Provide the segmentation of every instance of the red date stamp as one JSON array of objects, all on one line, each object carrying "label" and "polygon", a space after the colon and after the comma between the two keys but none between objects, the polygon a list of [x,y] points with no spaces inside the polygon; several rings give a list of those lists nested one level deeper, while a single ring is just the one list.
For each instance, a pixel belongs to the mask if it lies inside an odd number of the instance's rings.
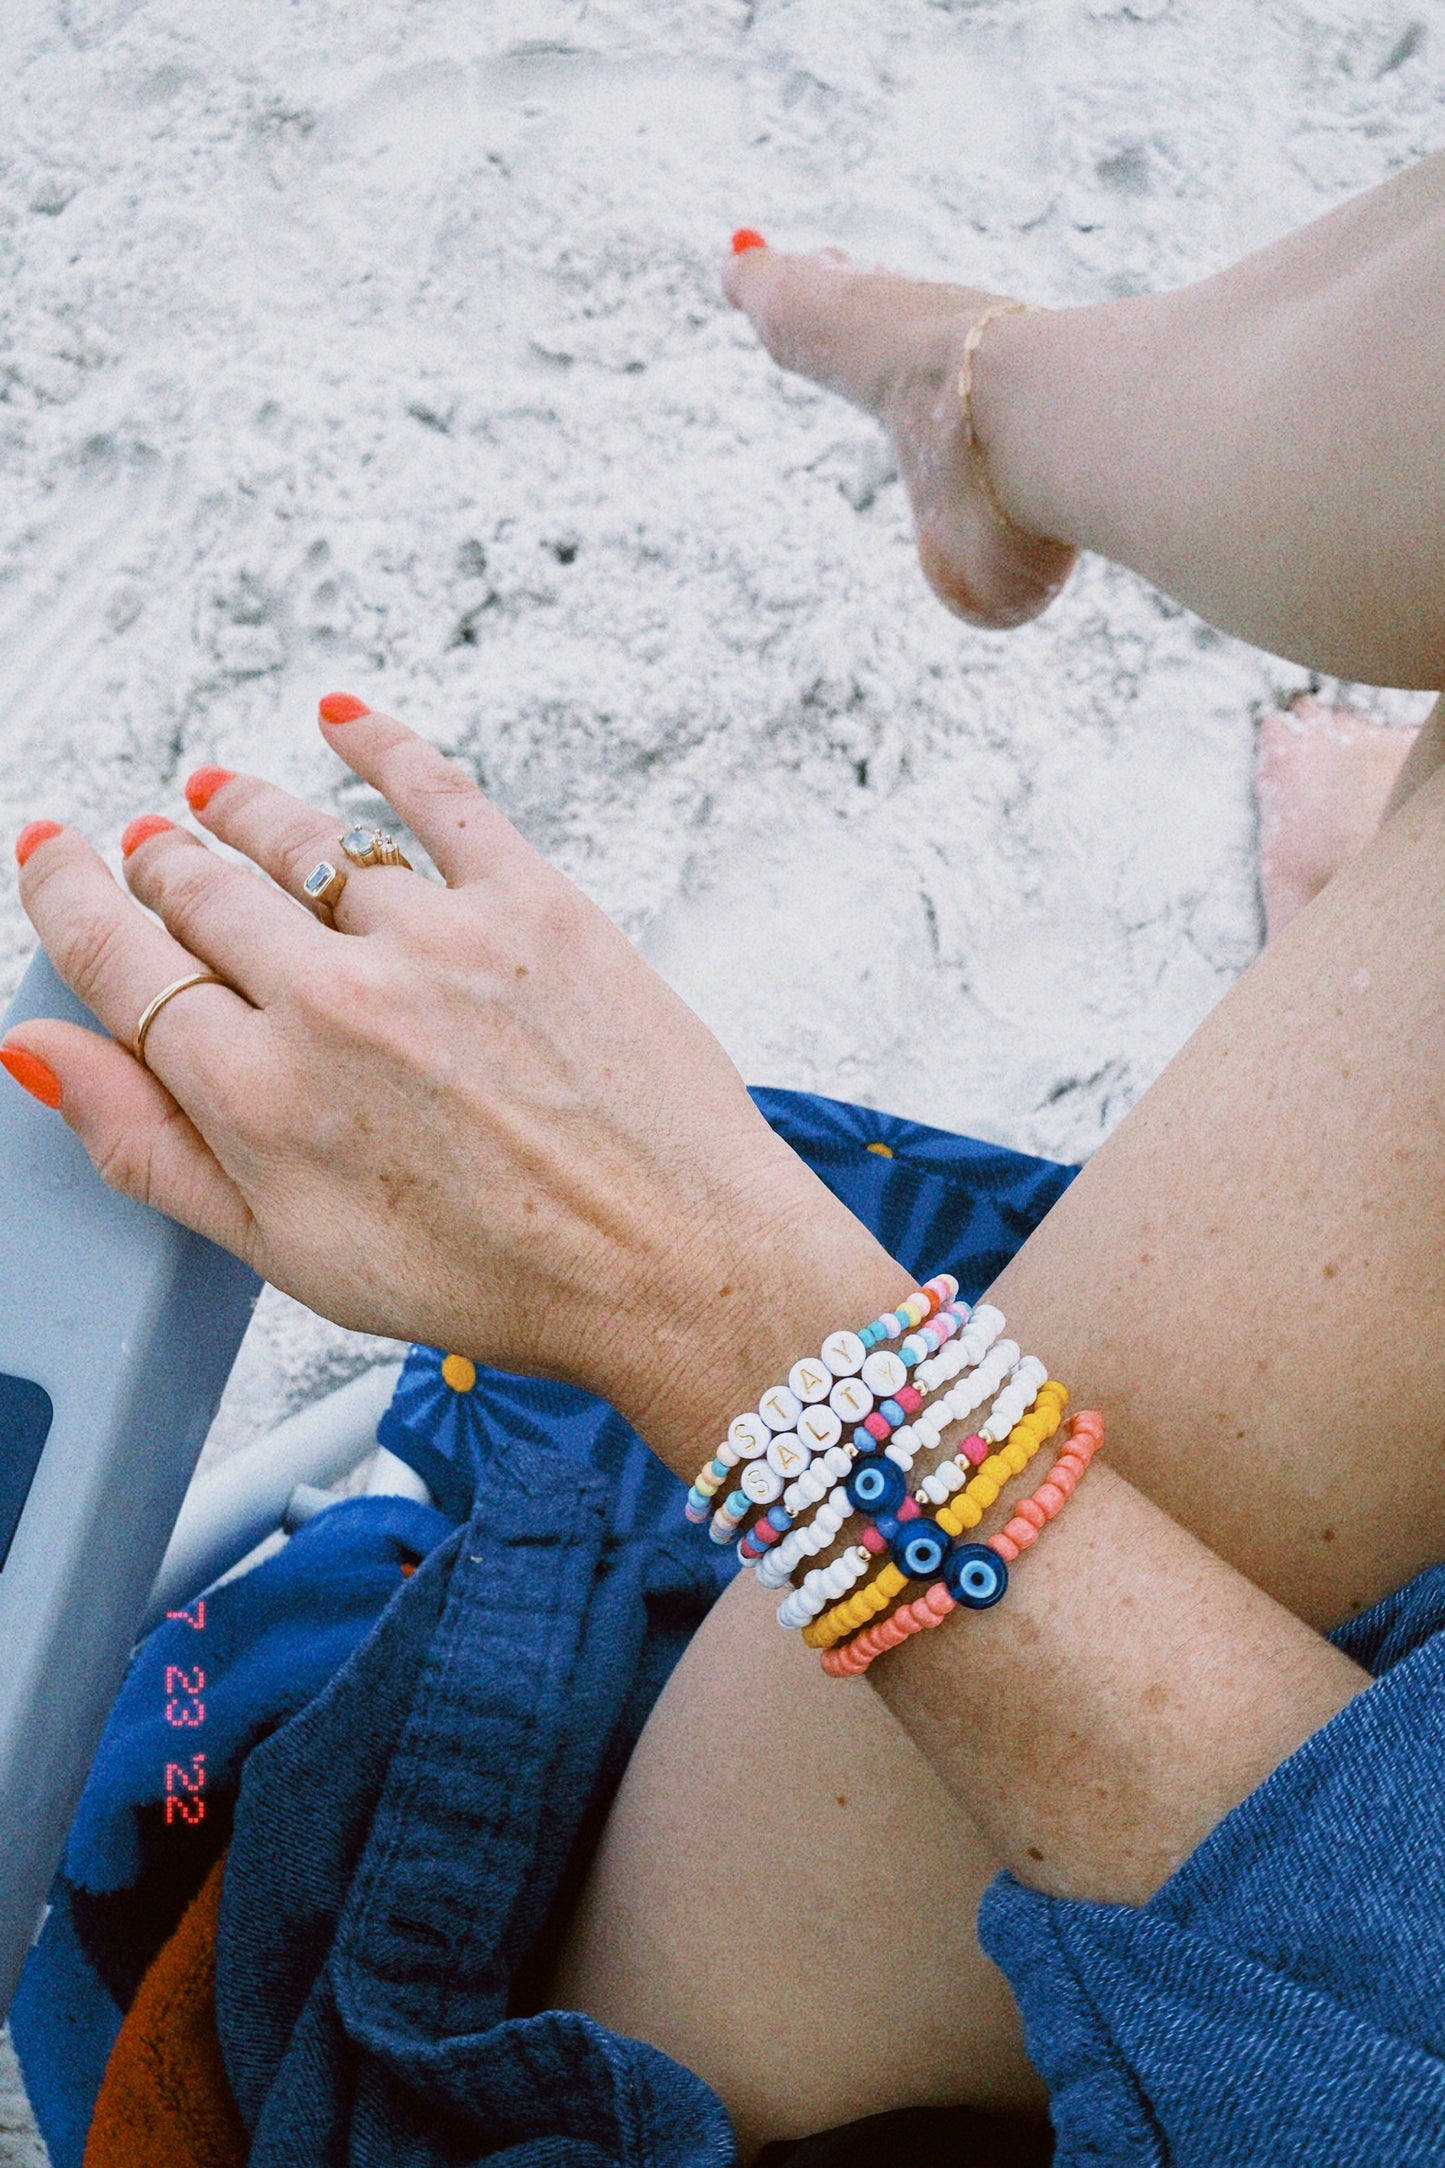
[{"label": "red date stamp", "polygon": [[[206,1676],[202,1664],[167,1664],[165,1672],[165,1721],[176,1731],[197,1731],[204,1725]],[[165,1772],[166,1825],[178,1821],[195,1826],[205,1818],[205,1752],[191,1752],[188,1762],[168,1760]],[[202,1599],[181,1610],[168,1612],[167,1618],[185,1620],[196,1632],[205,1632],[205,1603]]]}]

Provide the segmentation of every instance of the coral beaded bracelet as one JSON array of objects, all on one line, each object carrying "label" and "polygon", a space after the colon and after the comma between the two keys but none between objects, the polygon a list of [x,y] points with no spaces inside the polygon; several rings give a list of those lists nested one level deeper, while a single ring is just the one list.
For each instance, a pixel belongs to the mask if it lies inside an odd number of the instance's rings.
[{"label": "coral beaded bracelet", "polygon": [[883,1621],[869,1625],[842,1646],[827,1647],[821,1659],[823,1668],[832,1677],[858,1676],[865,1672],[875,1657],[918,1632],[935,1627],[956,1608],[990,1608],[1006,1591],[1009,1565],[1036,1540],[1043,1526],[1060,1512],[1104,1441],[1103,1417],[1093,1411],[1081,1411],[1071,1419],[1069,1438],[1048,1478],[1030,1498],[1022,1502],[1006,1526],[984,1545],[960,1544],[950,1552],[943,1579]]},{"label": "coral beaded bracelet", "polygon": [[[984,1511],[996,1501],[1003,1485],[1021,1473],[1045,1440],[1058,1429],[1068,1388],[1050,1379],[1039,1388],[1035,1407],[1014,1426],[1000,1452],[985,1459],[954,1503],[939,1512],[931,1526],[943,1539],[957,1537],[978,1523]],[[892,1555],[876,1579],[803,1628],[803,1639],[811,1646],[827,1649],[845,1634],[875,1618],[906,1586],[909,1578],[925,1578],[942,1564],[910,1560],[905,1543],[891,1546]],[[890,1522],[874,1523],[878,1536],[897,1538],[904,1518],[901,1508]],[[909,1501],[917,1515],[921,1512],[915,1501]]]}]

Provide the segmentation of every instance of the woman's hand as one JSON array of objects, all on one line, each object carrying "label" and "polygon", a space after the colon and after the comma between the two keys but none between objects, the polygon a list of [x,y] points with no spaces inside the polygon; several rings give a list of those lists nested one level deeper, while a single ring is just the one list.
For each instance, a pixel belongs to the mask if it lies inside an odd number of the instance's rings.
[{"label": "woman's hand", "polygon": [[[707,1362],[696,1320],[743,1290],[742,1265],[794,1211],[854,1224],[759,1117],[724,1051],[601,911],[535,853],[461,771],[397,721],[366,713],[322,728],[329,744],[392,804],[441,869],[447,887],[400,868],[350,868],[332,931],[294,897],[319,859],[338,863],[341,822],[250,776],[196,778],[190,794],[205,827],[273,877],[262,881],[177,827],[144,821],[127,833],[126,875],[141,912],[79,835],[61,828],[28,850],[21,875],[23,903],[59,972],[118,1042],[60,1022],[26,1022],[6,1041],[47,1063],[60,1083],[60,1109],[107,1182],[243,1255],[260,1274],[335,1321],[586,1384],[644,1416],[656,1377]],[[127,1050],[147,1002],[181,974],[208,966],[228,983],[185,990],[155,1016],[142,1067]]]}]

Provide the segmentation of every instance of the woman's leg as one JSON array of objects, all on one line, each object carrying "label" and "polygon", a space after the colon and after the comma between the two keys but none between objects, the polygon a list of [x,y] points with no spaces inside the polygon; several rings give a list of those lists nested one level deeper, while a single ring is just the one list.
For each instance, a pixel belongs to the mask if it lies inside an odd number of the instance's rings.
[{"label": "woman's leg", "polygon": [[[1229,631],[1330,673],[1369,682],[1438,689],[1445,674],[1445,154],[1440,154],[1221,274],[1176,292],[1090,307],[1003,317],[990,327],[975,360],[974,407],[992,481],[1008,513],[1026,530],[1124,562]],[[963,334],[988,297],[977,291],[858,271],[833,261],[752,249],[731,261],[726,285],[777,359],[878,414],[895,436],[930,576],[947,599],[973,589],[989,531],[971,480],[955,386]]]},{"label": "woman's leg", "polygon": [[[1187,1529],[1312,1625],[1329,1627],[1445,1552],[1445,1157],[1445,995],[1445,775],[1436,772],[1247,973],[1092,1161],[991,1291],[1020,1337],[1109,1420],[1108,1460]],[[997,1858],[873,1694],[825,1681],[752,1583],[735,1588],[707,1623],[656,1709],[625,1780],[557,1981],[557,1998],[661,2045],[716,2084],[751,2141],[918,2099],[1025,2105],[1038,2098],[1011,2007],[967,1924]]]}]

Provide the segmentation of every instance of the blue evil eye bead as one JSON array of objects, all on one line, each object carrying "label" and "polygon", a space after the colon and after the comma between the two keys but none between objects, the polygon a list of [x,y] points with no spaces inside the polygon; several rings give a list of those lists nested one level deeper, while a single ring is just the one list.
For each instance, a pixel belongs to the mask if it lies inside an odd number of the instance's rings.
[{"label": "blue evil eye bead", "polygon": [[997,1553],[985,1545],[963,1543],[950,1551],[943,1566],[943,1579],[949,1593],[961,1607],[981,1610],[995,1605],[1006,1592],[1008,1581],[1007,1566]]},{"label": "blue evil eye bead", "polygon": [[[942,1571],[950,1550],[950,1540],[945,1532],[929,1518],[903,1523],[890,1544],[891,1557],[901,1572],[913,1579],[932,1579]],[[986,1555],[1002,1566],[991,1551]]]},{"label": "blue evil eye bead", "polygon": [[907,1485],[904,1472],[896,1463],[876,1454],[854,1466],[845,1487],[849,1502],[856,1509],[874,1518],[881,1513],[894,1513],[906,1494]]}]

